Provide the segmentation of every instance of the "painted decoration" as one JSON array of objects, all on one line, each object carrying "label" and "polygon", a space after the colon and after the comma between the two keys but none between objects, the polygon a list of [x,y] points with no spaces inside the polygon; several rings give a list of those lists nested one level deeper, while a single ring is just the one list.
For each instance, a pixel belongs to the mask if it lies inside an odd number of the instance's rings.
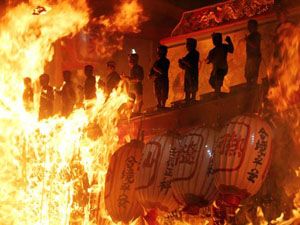
[{"label": "painted decoration", "polygon": [[175,198],[182,204],[190,208],[194,207],[199,208],[209,206],[215,199],[217,194],[217,190],[214,183],[213,167],[212,163],[213,151],[213,146],[216,139],[217,132],[211,129],[200,127],[195,127],[184,132],[185,134],[181,142],[179,150],[177,164],[174,170],[174,174],[172,184],[172,188]]},{"label": "painted decoration", "polygon": [[108,212],[114,222],[119,222],[128,223],[143,215],[143,209],[136,199],[135,192],[136,181],[136,177],[142,155],[143,143],[136,141],[132,141],[119,149],[112,155],[106,177],[105,186],[105,205]]},{"label": "painted decoration", "polygon": [[179,136],[175,134],[168,132],[168,133],[155,137],[145,145],[142,159],[139,172],[137,178],[137,185],[136,187],[138,200],[147,210],[156,209],[160,211],[166,212],[170,212],[176,210],[179,206],[174,197],[172,191],[171,187],[171,183],[173,175],[173,171],[176,163],[178,142],[179,140]]},{"label": "painted decoration", "polygon": [[271,160],[271,153],[272,131],[270,126],[263,120],[259,117],[254,115],[252,116],[238,116],[233,119],[222,129],[214,146],[214,159],[215,181],[216,185],[222,196],[224,202],[228,205],[238,205],[242,199],[257,193],[261,186],[267,174]]}]

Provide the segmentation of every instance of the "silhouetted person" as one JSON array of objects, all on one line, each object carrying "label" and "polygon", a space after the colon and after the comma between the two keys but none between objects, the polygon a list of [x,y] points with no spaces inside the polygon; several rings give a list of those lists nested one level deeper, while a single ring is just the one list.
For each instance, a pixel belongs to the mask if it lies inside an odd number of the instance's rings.
[{"label": "silhouetted person", "polygon": [[58,94],[60,94],[62,98],[62,112],[61,110],[62,116],[68,117],[72,112],[76,101],[76,94],[75,92],[73,83],[71,79],[72,77],[71,71],[63,71],[63,75],[64,83],[62,87],[61,91],[58,91]]},{"label": "silhouetted person", "polygon": [[257,82],[259,74],[259,69],[261,61],[261,36],[259,32],[257,31],[258,27],[258,21],[252,19],[248,21],[248,29],[250,33],[246,36],[245,41],[246,39],[246,56],[247,54],[245,69],[245,76],[248,85],[253,85],[257,84]]},{"label": "silhouetted person", "polygon": [[39,120],[46,119],[52,116],[53,114],[53,106],[54,96],[53,89],[49,84],[49,82],[50,78],[48,74],[42,74],[39,78],[40,83],[41,87],[40,103],[39,114]]},{"label": "silhouetted person", "polygon": [[94,70],[93,66],[89,65],[87,65],[86,67],[85,65],[84,71],[86,78],[84,86],[84,99],[86,100],[90,100],[96,98],[96,80],[94,74]]},{"label": "silhouetted person", "polygon": [[206,60],[208,64],[212,63],[213,67],[209,81],[210,84],[215,91],[216,93],[220,93],[221,89],[223,85],[224,77],[227,75],[228,71],[228,66],[227,57],[228,53],[233,53],[234,51],[234,47],[230,37],[228,35],[225,40],[228,43],[226,44],[223,43],[222,34],[220,33],[213,33],[212,36],[212,40],[215,47],[210,51]]},{"label": "silhouetted person", "polygon": [[150,71],[150,78],[154,78],[154,85],[155,93],[157,100],[158,104],[157,107],[160,108],[164,108],[167,100],[168,99],[169,85],[168,73],[170,64],[170,61],[166,58],[167,54],[167,47],[163,45],[160,45],[157,49],[157,54],[158,58],[156,62],[154,64]]},{"label": "silhouetted person", "polygon": [[195,100],[196,98],[196,93],[198,90],[198,83],[199,69],[198,71],[200,54],[199,53],[196,49],[197,45],[197,40],[192,38],[188,38],[186,41],[186,48],[188,52],[188,54],[183,58],[179,60],[179,64],[180,68],[184,69],[185,71],[184,87],[185,95],[185,99],[187,102],[191,100]]},{"label": "silhouetted person", "polygon": [[33,108],[33,100],[34,96],[33,91],[31,78],[27,77],[24,78],[24,83],[23,100],[23,104],[26,111],[31,111]]},{"label": "silhouetted person", "polygon": [[140,113],[142,108],[143,100],[143,86],[142,82],[144,78],[144,72],[143,68],[139,65],[138,64],[139,57],[137,53],[133,54],[129,54],[128,59],[130,69],[130,73],[129,76],[122,75],[122,78],[128,81],[129,89],[129,95],[133,104],[133,113]]},{"label": "silhouetted person", "polygon": [[109,73],[106,78],[106,91],[109,96],[112,91],[114,89],[116,89],[121,79],[119,74],[117,73],[116,68],[116,63],[114,61],[110,61],[108,62],[107,63],[107,68],[109,72]]}]

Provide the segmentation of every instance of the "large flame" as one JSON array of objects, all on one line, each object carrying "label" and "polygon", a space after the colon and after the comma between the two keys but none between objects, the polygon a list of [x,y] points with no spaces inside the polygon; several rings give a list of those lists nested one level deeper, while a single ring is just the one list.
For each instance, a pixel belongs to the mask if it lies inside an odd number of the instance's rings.
[{"label": "large flame", "polygon": [[[286,142],[289,134],[293,137],[294,145],[287,145],[295,149],[279,149],[285,154],[297,155],[297,150],[299,150],[300,142],[300,69],[299,65],[300,55],[300,28],[299,26],[289,22],[285,22],[278,27],[276,33],[275,51],[271,66],[269,77],[270,83],[270,87],[268,97],[283,123],[288,125],[289,129],[289,133],[285,132],[279,141]],[[300,188],[295,195],[294,204],[294,211],[293,209],[291,219],[285,220],[283,212],[279,218],[272,221],[272,224],[279,224],[283,225],[292,224],[299,224],[300,218]],[[264,219],[263,211],[259,208],[257,212],[257,217],[262,219],[260,224],[269,224]],[[297,170],[294,178],[291,182],[296,182],[299,173]],[[299,166],[299,161],[294,162],[289,162],[290,164],[294,163]],[[288,167],[285,161],[283,168]],[[284,182],[283,185],[288,186],[288,182]],[[296,161],[298,157],[294,157]]]},{"label": "large flame", "polygon": [[277,36],[276,49],[274,55],[275,56],[272,64],[272,68],[270,76],[271,84],[272,86],[269,91],[269,98],[273,103],[277,112],[279,113],[284,120],[286,120],[291,127],[295,143],[300,147],[300,111],[299,107],[300,101],[300,69],[299,65],[300,57],[300,27],[288,22],[286,22],[277,29]]},{"label": "large flame", "polygon": [[[44,70],[45,64],[52,59],[54,42],[65,36],[75,34],[87,24],[89,20],[88,9],[85,0],[58,0],[49,5],[47,1],[33,1],[29,4],[23,3],[9,10],[1,20],[0,31],[0,125],[1,129],[0,138],[0,151],[1,155],[0,168],[0,224],[29,225],[92,224],[96,219],[92,212],[97,207],[104,209],[100,199],[94,196],[101,192],[110,156],[116,148],[118,143],[116,123],[119,116],[118,110],[122,104],[127,101],[127,96],[119,91],[113,92],[107,102],[102,90],[97,91],[97,100],[87,110],[77,109],[68,119],[57,117],[42,121],[37,121],[37,109],[30,113],[23,110],[22,99],[22,89],[23,77],[29,76],[35,81]],[[100,210],[98,217],[107,217],[104,210]],[[40,10],[45,12],[39,14]]]},{"label": "large flame", "polygon": [[55,5],[49,5],[43,2],[48,11],[46,15],[32,16],[34,5],[25,4],[21,4],[13,9],[9,10],[5,16],[1,19],[0,46],[1,66],[0,68],[1,102],[7,106],[10,105],[11,111],[18,111],[13,109],[20,108],[22,93],[22,77],[29,76],[34,80],[43,72],[45,63],[51,59],[53,55],[53,43],[60,38],[78,32],[82,27],[86,25],[89,19],[88,14],[88,9],[84,0],[81,0],[71,5],[69,1],[60,1]]},{"label": "large flame", "polygon": [[124,38],[124,33],[136,33],[140,32],[140,24],[147,20],[147,17],[144,16],[142,7],[137,0],[122,0],[119,5],[115,8],[113,15],[109,16],[102,16],[98,18],[93,19],[90,23],[89,29],[87,29],[88,33],[93,37],[92,42],[92,47],[95,52],[102,58],[106,58],[110,57],[118,50],[122,50],[123,46]]},{"label": "large flame", "polygon": [[[85,0],[61,0],[51,1],[35,0],[28,4],[23,3],[14,8],[9,10],[1,20],[0,27],[0,135],[0,151],[1,155],[0,168],[0,224],[27,225],[55,225],[78,224],[90,225],[95,224],[97,219],[102,218],[110,223],[110,219],[104,209],[102,192],[110,155],[117,149],[118,141],[116,124],[119,117],[118,108],[127,101],[127,96],[119,91],[113,92],[108,100],[100,89],[97,93],[97,98],[87,110],[78,109],[68,118],[55,117],[44,121],[37,121],[37,109],[30,113],[24,111],[22,101],[23,77],[29,76],[35,81],[44,70],[45,64],[52,59],[54,52],[53,43],[63,37],[75,34],[89,23],[89,11]],[[295,104],[299,91],[299,54],[300,32],[299,28],[291,24],[287,24],[282,27],[282,31],[279,37],[281,57],[273,72],[275,82],[269,93],[269,97],[273,102],[277,111],[287,120],[294,118],[290,125],[293,130],[295,141],[300,143],[299,118],[299,110]],[[138,24],[145,19],[142,14],[142,9],[136,0],[124,1],[112,17],[101,17],[96,20],[96,24],[101,24],[100,35],[101,45],[97,45],[97,52],[107,56],[122,46],[123,36],[114,34],[129,32],[139,32]],[[300,193],[295,197],[295,205],[294,216],[288,222],[280,218],[272,222],[278,224],[290,224],[300,218]],[[182,218],[174,224],[207,224],[206,219],[196,218]],[[38,5],[46,9],[40,14],[32,15]],[[266,224],[261,210],[257,212],[262,224]],[[115,44],[110,46],[110,37],[117,37]]]}]

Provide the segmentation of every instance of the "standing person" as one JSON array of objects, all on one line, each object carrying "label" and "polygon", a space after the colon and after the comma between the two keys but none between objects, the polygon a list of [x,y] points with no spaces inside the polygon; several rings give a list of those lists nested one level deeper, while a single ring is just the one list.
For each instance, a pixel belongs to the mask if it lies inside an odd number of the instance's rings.
[{"label": "standing person", "polygon": [[84,71],[86,78],[84,86],[84,99],[87,100],[91,100],[96,98],[96,80],[94,74],[94,67],[90,65],[86,65],[88,66],[85,66]]},{"label": "standing person", "polygon": [[228,66],[227,57],[228,53],[233,53],[234,51],[234,47],[230,37],[228,35],[225,40],[228,44],[223,44],[223,40],[222,35],[221,33],[213,33],[212,36],[212,41],[215,47],[210,51],[206,61],[208,64],[212,63],[213,67],[209,81],[210,84],[217,94],[221,92],[221,88],[223,85],[224,77],[227,75],[228,71]]},{"label": "standing person", "polygon": [[50,77],[48,74],[42,74],[39,78],[40,83],[41,87],[40,103],[39,114],[39,120],[46,119],[52,116],[53,114],[53,107],[54,97],[53,88],[49,85]]},{"label": "standing person", "polygon": [[191,100],[195,100],[196,98],[196,93],[198,90],[198,84],[199,68],[198,70],[199,64],[200,53],[196,50],[197,44],[197,40],[192,38],[188,38],[186,41],[186,48],[188,52],[188,54],[183,58],[178,60],[179,64],[179,67],[185,70],[184,88],[185,94],[185,101],[188,102]]},{"label": "standing person", "polygon": [[33,91],[31,78],[27,77],[24,78],[24,83],[23,100],[23,104],[26,111],[31,111],[33,108]]},{"label": "standing person", "polygon": [[113,89],[117,88],[118,85],[121,79],[119,74],[117,73],[116,68],[116,63],[114,61],[110,61],[108,62],[107,63],[107,68],[109,73],[106,78],[106,91],[108,96],[109,96]]},{"label": "standing person", "polygon": [[67,117],[72,113],[74,106],[76,102],[76,95],[71,77],[72,77],[71,71],[63,71],[63,75],[64,83],[61,90],[61,91],[56,92],[62,96],[62,116]]},{"label": "standing person", "polygon": [[157,100],[158,104],[157,107],[158,109],[166,107],[165,106],[166,102],[168,98],[169,86],[168,72],[169,70],[170,62],[167,58],[167,46],[161,45],[157,48],[157,54],[158,58],[151,69],[149,77],[154,79],[154,85],[155,93]]},{"label": "standing person", "polygon": [[246,36],[245,41],[246,39],[246,56],[247,54],[245,69],[245,77],[249,86],[257,84],[257,82],[259,74],[259,69],[261,61],[261,36],[259,32],[258,31],[258,23],[256,20],[252,19],[248,21],[248,29],[250,34]]},{"label": "standing person", "polygon": [[129,76],[122,75],[121,78],[126,80],[128,82],[129,86],[129,90],[128,90],[133,106],[132,106],[134,115],[135,114],[139,114],[141,112],[143,101],[143,86],[142,82],[144,78],[144,71],[142,67],[138,64],[139,57],[137,53],[130,53],[128,57],[129,66],[130,68],[130,72]]}]

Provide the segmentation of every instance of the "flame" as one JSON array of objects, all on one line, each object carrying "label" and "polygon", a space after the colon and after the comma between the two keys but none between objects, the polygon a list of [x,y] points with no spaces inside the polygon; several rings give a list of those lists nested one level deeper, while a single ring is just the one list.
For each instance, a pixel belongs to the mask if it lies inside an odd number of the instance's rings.
[{"label": "flame", "polygon": [[[300,190],[299,190],[294,199],[294,209],[292,211],[292,215],[290,219],[286,220],[284,220],[284,215],[283,213],[276,219],[270,222],[273,224],[283,225],[298,224],[299,224],[300,220]],[[299,168],[296,172],[297,177],[299,177]]]},{"label": "flame", "polygon": [[[299,66],[300,54],[299,47],[300,49],[300,27],[287,21],[279,26],[276,32],[276,42],[274,55],[269,73],[270,87],[268,95],[268,99],[272,102],[274,108],[283,122],[289,125],[290,135],[292,135],[296,149],[298,149],[300,145],[300,109],[299,105],[300,101],[300,70]],[[284,218],[283,212],[278,218],[271,221],[271,224],[287,225],[290,224],[299,224],[300,218],[300,190],[297,191],[294,201],[294,210],[292,210],[292,215],[290,219],[286,220]],[[269,224],[265,219],[261,208],[257,208],[257,217],[261,224]],[[281,149],[281,151],[290,152],[292,155],[292,150],[288,149]],[[299,171],[296,171],[296,174],[299,178]]]},{"label": "flame", "polygon": [[[261,207],[259,207],[258,206],[256,215],[258,220],[256,224],[265,225],[269,224],[284,225],[299,224],[300,220],[300,189],[299,191],[296,195],[294,202],[295,209],[292,210],[292,217],[286,220],[284,218],[284,213],[280,213],[282,214],[277,218],[273,220],[269,223],[269,222],[265,220],[263,211]],[[251,222],[247,224],[249,225],[253,225],[254,223]]]},{"label": "flame", "polygon": [[[104,179],[110,156],[116,148],[118,142],[116,122],[119,117],[118,110],[123,103],[127,102],[127,96],[119,91],[114,91],[106,102],[103,91],[97,90],[97,100],[91,103],[88,110],[78,109],[67,119],[58,116],[42,121],[37,120],[37,105],[33,112],[27,112],[23,109],[22,100],[22,89],[23,77],[30,76],[34,82],[43,71],[46,64],[52,59],[54,51],[53,46],[54,42],[65,36],[74,35],[88,23],[89,19],[88,7],[85,0],[59,0],[49,5],[47,1],[32,1],[27,4],[23,3],[9,10],[1,20],[0,29],[0,125],[1,129],[0,138],[0,152],[1,156],[0,167],[0,224],[27,225],[39,225],[91,224],[95,223],[95,216],[90,213],[94,210],[95,205],[101,209],[99,217],[108,218],[103,205],[98,206],[93,200],[93,196],[103,190]],[[33,16],[33,8],[42,5],[48,12]]]},{"label": "flame", "polygon": [[[66,119],[57,116],[47,120],[37,121],[37,105],[33,112],[27,112],[23,109],[22,98],[22,81],[24,76],[29,76],[35,81],[42,72],[47,62],[51,60],[54,53],[53,44],[63,37],[76,34],[89,23],[89,10],[84,0],[61,0],[51,1],[35,0],[27,4],[23,3],[9,10],[1,20],[0,27],[0,125],[1,129],[0,136],[0,224],[27,225],[61,225],[72,224],[93,225],[99,219],[104,221],[108,224],[113,224],[105,210],[102,192],[104,185],[104,179],[108,166],[109,158],[117,148],[118,142],[117,132],[118,110],[128,99],[127,95],[122,93],[121,89],[114,91],[107,101],[102,89],[97,91],[97,98],[94,102],[90,102],[87,110],[79,109],[75,111]],[[285,58],[276,71],[275,78],[278,82],[270,91],[269,96],[282,116],[286,116],[295,95],[299,91],[298,52],[293,49],[298,49],[299,37],[298,28],[292,28],[288,27],[284,37],[281,37],[282,46],[281,50]],[[146,19],[142,13],[142,9],[136,0],[126,0],[117,8],[114,15],[110,17],[101,17],[95,21],[100,27],[98,35],[100,41],[96,42],[98,53],[104,56],[109,56],[117,49],[121,49],[123,40],[122,32],[139,32],[139,24]],[[172,218],[161,218],[161,223],[170,222],[180,225],[195,224],[209,224],[206,218],[186,216],[176,221]],[[284,222],[283,217],[273,220],[274,224],[290,224],[300,218],[300,191],[295,198],[295,209],[290,220]],[[37,6],[42,6],[47,11],[36,15],[32,15]],[[295,140],[299,140],[299,127],[291,125],[295,132]],[[262,211],[258,209],[258,217],[262,224],[267,224],[263,217]],[[294,117],[299,125],[299,110]],[[115,45],[110,45],[111,37],[116,39]]]},{"label": "flame", "polygon": [[[267,205],[272,204],[272,207],[265,206],[259,198],[262,197],[260,193],[253,199],[249,201],[249,206],[244,205],[245,212],[240,213],[245,215],[249,225],[255,224],[259,224],[263,225],[268,224],[286,225],[295,224],[300,224],[300,191],[298,183],[300,172],[296,170],[295,176],[288,174],[294,170],[294,165],[299,166],[299,160],[297,151],[300,145],[300,72],[299,64],[300,56],[300,27],[289,22],[284,22],[276,29],[276,39],[274,49],[274,56],[271,63],[271,67],[268,74],[270,86],[268,94],[268,98],[271,104],[266,103],[266,111],[271,112],[272,116],[271,118],[276,126],[275,132],[277,136],[274,141],[275,151],[273,151],[273,162],[269,176],[272,183],[265,183],[268,187],[268,191],[272,192],[272,185],[273,181],[277,183],[285,194],[289,191],[289,196],[295,196],[293,204],[294,208],[289,215],[289,204],[283,204],[271,195],[272,203],[267,203]],[[252,208],[257,200],[266,210],[266,216],[278,215],[276,211],[270,212],[276,205],[281,207],[281,211],[287,212],[282,214],[277,218],[267,222],[262,208],[258,206],[255,218],[252,215]],[[278,183],[280,175],[277,178],[277,171],[283,171],[284,176],[289,177]],[[291,156],[288,165],[284,159],[281,163],[280,159],[285,153]],[[294,143],[290,143],[290,135],[292,136]],[[273,192],[268,194],[275,194],[277,190]],[[291,184],[295,184],[291,189]]]},{"label": "flame", "polygon": [[140,32],[140,25],[148,19],[143,14],[143,7],[139,4],[138,0],[122,0],[119,6],[115,8],[113,15],[109,16],[101,16],[92,20],[88,29],[87,30],[90,36],[93,36],[92,42],[92,46],[95,50],[98,56],[104,58],[108,58],[112,56],[117,50],[122,50],[124,41],[124,33],[136,33]]},{"label": "flame", "polygon": [[203,218],[199,215],[196,216],[184,215],[183,214],[182,218],[164,218],[162,217],[158,218],[158,224],[164,224],[181,225],[206,225],[211,224],[212,220],[211,220],[207,218]]},{"label": "flame", "polygon": [[280,114],[281,118],[288,122],[291,127],[295,143],[299,146],[300,144],[300,110],[299,106],[300,100],[300,69],[299,67],[300,53],[299,49],[300,45],[300,27],[288,22],[280,26],[277,31],[277,50],[275,50],[275,56],[272,64],[273,66],[269,76],[273,86],[270,88],[268,97],[273,103],[277,112]]}]

